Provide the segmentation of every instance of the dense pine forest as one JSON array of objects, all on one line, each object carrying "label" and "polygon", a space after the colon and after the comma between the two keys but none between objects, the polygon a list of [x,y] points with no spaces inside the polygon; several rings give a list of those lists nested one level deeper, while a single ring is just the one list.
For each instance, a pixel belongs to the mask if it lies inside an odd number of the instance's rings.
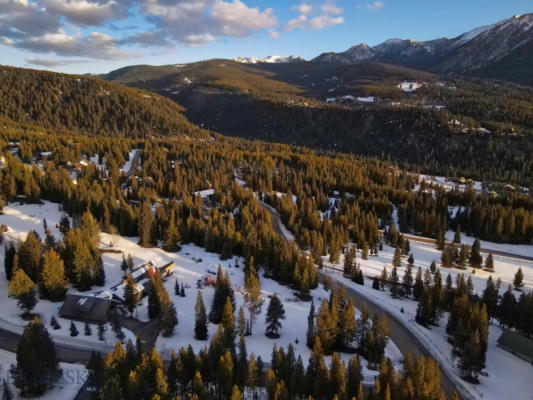
[{"label": "dense pine forest", "polygon": [[[502,181],[530,182],[531,161],[524,138],[508,136],[492,140],[438,131],[443,117],[427,112],[397,111],[413,128],[425,121],[436,128],[421,142],[417,133],[406,146],[394,149],[405,154],[412,148],[414,158],[396,164],[385,150],[385,137],[375,137],[369,127],[365,138],[345,136],[346,143],[360,142],[364,156],[316,151],[293,145],[226,137],[199,129],[187,120],[181,107],[158,95],[89,78],[2,68],[0,146],[4,154],[0,171],[0,207],[12,202],[38,203],[44,199],[60,204],[66,214],[59,224],[61,239],[29,232],[25,240],[5,245],[5,272],[9,282],[9,294],[28,318],[39,299],[63,300],[68,282],[81,292],[103,285],[106,279],[97,237],[99,231],[137,238],[140,246],[176,251],[181,245],[192,243],[227,260],[236,255],[243,258],[247,307],[253,321],[261,275],[290,287],[301,301],[311,301],[310,291],[318,286],[323,255],[336,263],[344,253],[344,276],[365,284],[356,260],[356,247],[363,257],[379,254],[385,244],[396,249],[393,269],[374,279],[374,290],[389,290],[393,298],[412,298],[418,301],[417,322],[425,326],[438,326],[444,312],[450,313],[445,327],[465,380],[476,382],[485,365],[489,319],[531,338],[533,297],[525,292],[518,300],[511,290],[500,298],[491,279],[481,297],[472,292],[472,284],[460,274],[455,283],[432,270],[413,272],[414,260],[409,259],[410,271],[401,279],[396,270],[410,251],[404,232],[436,238],[444,268],[491,268],[491,258],[481,258],[479,239],[508,243],[530,244],[533,239],[533,198],[521,190],[477,191],[471,183],[448,190],[438,184],[420,183],[417,169],[404,168],[410,162],[430,171],[446,171],[455,176],[481,176]],[[253,397],[261,393],[271,399],[440,400],[446,398],[441,387],[438,363],[431,359],[406,357],[400,370],[383,356],[388,339],[387,318],[363,311],[357,320],[353,303],[337,288],[310,309],[306,334],[307,345],[312,351],[307,367],[291,346],[273,349],[271,360],[261,360],[247,350],[245,337],[254,327],[243,322],[244,308],[237,313],[230,278],[219,269],[209,315],[200,294],[195,307],[195,338],[206,341],[206,320],[219,326],[203,350],[176,349],[167,367],[156,349],[144,354],[139,345],[117,343],[113,352],[106,356],[95,353],[89,363],[90,379],[100,399],[241,399],[245,390]],[[301,118],[313,120],[325,130],[316,140],[332,139],[369,119],[392,117],[386,109],[371,113],[361,110],[286,107],[269,102],[265,109],[282,107],[278,119],[297,126]],[[17,355],[22,361],[34,353],[51,380],[58,374],[58,358],[37,349],[54,347],[43,323],[35,318],[23,332],[27,346],[20,346]],[[160,318],[163,336],[171,336],[179,324],[176,309],[158,274],[153,275],[148,296],[149,318]],[[23,381],[33,364],[19,362],[13,372],[19,388],[29,396],[45,392],[43,383]],[[283,304],[273,295],[268,306],[268,337],[278,336],[284,316]],[[444,233],[450,229],[478,238],[472,248],[444,242]],[[380,370],[371,388],[363,386],[359,356]],[[136,304],[127,258],[122,259],[126,278],[125,302],[132,314]],[[268,207],[273,207],[296,240],[287,242],[275,228]],[[139,150],[140,164],[124,170],[132,149]],[[96,155],[103,163],[77,167],[78,161]],[[450,138],[442,149],[429,150],[442,135]],[[348,349],[355,354],[348,362],[341,361],[337,353]],[[204,199],[197,192],[212,188],[212,195]],[[272,132],[286,134],[273,123]],[[517,271],[516,288],[520,288],[520,275]],[[328,366],[324,355],[333,355]],[[117,327],[117,340],[124,339]],[[176,281],[176,293],[183,291]]]},{"label": "dense pine forest", "polygon": [[94,135],[132,137],[148,137],[154,135],[188,135],[200,138],[207,136],[183,116],[184,109],[175,103],[153,93],[130,89],[94,78],[83,76],[74,76],[33,70],[8,67],[0,67],[0,93],[3,100],[0,105],[0,115],[20,123],[28,123],[58,131],[74,130]]},{"label": "dense pine forest", "polygon": [[[403,163],[412,168],[419,168],[428,173],[451,176],[467,176],[481,180],[493,180],[531,185],[530,137],[533,131],[532,89],[506,83],[453,77],[442,77],[407,68],[377,63],[364,63],[348,65],[315,63],[243,65],[230,60],[212,60],[179,67],[131,67],[108,74],[102,78],[157,92],[176,101],[187,109],[186,114],[194,123],[227,135],[294,144],[331,151],[340,151],[360,155],[368,155]],[[403,93],[396,85],[406,79],[426,83],[415,93]],[[370,105],[342,101],[343,96],[371,96],[377,100]],[[450,122],[457,121],[471,132],[465,134]],[[326,104],[325,100],[332,97],[341,99],[340,103]],[[477,128],[487,129],[491,134],[485,134]],[[434,106],[445,106],[437,110]]]}]

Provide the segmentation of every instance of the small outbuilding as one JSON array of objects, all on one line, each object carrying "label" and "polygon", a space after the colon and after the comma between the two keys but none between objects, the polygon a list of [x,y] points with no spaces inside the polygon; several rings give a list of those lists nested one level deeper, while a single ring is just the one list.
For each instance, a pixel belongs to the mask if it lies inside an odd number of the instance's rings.
[{"label": "small outbuilding", "polygon": [[528,362],[533,364],[533,340],[515,333],[507,330],[502,333],[497,342],[499,347]]},{"label": "small outbuilding", "polygon": [[59,311],[59,316],[63,318],[80,321],[94,323],[103,323],[107,322],[109,312],[114,302],[110,299],[98,297],[73,295],[68,293]]}]

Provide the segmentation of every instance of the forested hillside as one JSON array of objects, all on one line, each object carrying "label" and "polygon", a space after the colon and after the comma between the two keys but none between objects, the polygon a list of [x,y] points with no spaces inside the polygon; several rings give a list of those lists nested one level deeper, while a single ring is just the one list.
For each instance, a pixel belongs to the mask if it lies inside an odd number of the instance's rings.
[{"label": "forested hillside", "polygon": [[0,115],[20,123],[31,123],[58,131],[66,129],[102,136],[116,136],[136,138],[157,135],[169,135],[207,137],[205,133],[189,122],[183,114],[184,109],[175,103],[155,94],[136,89],[132,89],[90,77],[74,76],[33,70],[8,67],[0,67]]},{"label": "forested hillside", "polygon": [[[109,74],[104,78],[151,90],[174,100],[185,107],[187,116],[198,125],[228,135],[308,146],[318,149],[381,157],[403,163],[426,172],[454,176],[466,175],[481,180],[494,180],[530,185],[533,165],[529,155],[533,149],[530,138],[533,133],[533,93],[530,89],[488,81],[444,78],[407,68],[377,63],[342,64],[312,63],[242,65],[229,60],[213,60],[179,67],[169,76],[167,67],[161,78],[150,80],[158,67],[152,70],[146,66]],[[405,78],[425,83],[417,92],[405,93],[396,86]],[[356,96],[372,96],[376,101],[365,104],[350,100]],[[326,98],[340,99],[333,104],[326,104]],[[130,81],[135,74],[143,78],[137,82]]]}]

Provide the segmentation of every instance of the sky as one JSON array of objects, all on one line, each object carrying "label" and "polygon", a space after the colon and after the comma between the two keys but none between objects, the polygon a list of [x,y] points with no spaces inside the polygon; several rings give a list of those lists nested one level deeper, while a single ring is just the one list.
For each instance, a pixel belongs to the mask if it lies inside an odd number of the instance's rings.
[{"label": "sky", "polygon": [[377,1],[355,0],[6,0],[0,0],[0,64],[73,73],[103,73],[128,65],[142,64],[161,65],[184,63],[214,58],[232,58],[240,56],[294,55],[310,59],[325,51],[343,51],[356,44],[365,43],[372,46],[391,38],[427,40],[443,37],[455,37],[476,27],[497,22],[515,15],[533,12],[531,0],[385,0]]}]

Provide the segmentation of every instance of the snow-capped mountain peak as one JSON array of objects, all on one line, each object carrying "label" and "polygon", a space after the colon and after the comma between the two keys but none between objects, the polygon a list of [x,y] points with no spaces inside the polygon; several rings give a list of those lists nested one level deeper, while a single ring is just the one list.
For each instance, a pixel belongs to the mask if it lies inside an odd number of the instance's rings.
[{"label": "snow-capped mountain peak", "polygon": [[288,56],[272,55],[263,58],[257,57],[246,57],[240,56],[235,58],[234,61],[236,61],[245,64],[270,63],[285,63],[300,62],[305,61],[303,58],[292,55]]}]

